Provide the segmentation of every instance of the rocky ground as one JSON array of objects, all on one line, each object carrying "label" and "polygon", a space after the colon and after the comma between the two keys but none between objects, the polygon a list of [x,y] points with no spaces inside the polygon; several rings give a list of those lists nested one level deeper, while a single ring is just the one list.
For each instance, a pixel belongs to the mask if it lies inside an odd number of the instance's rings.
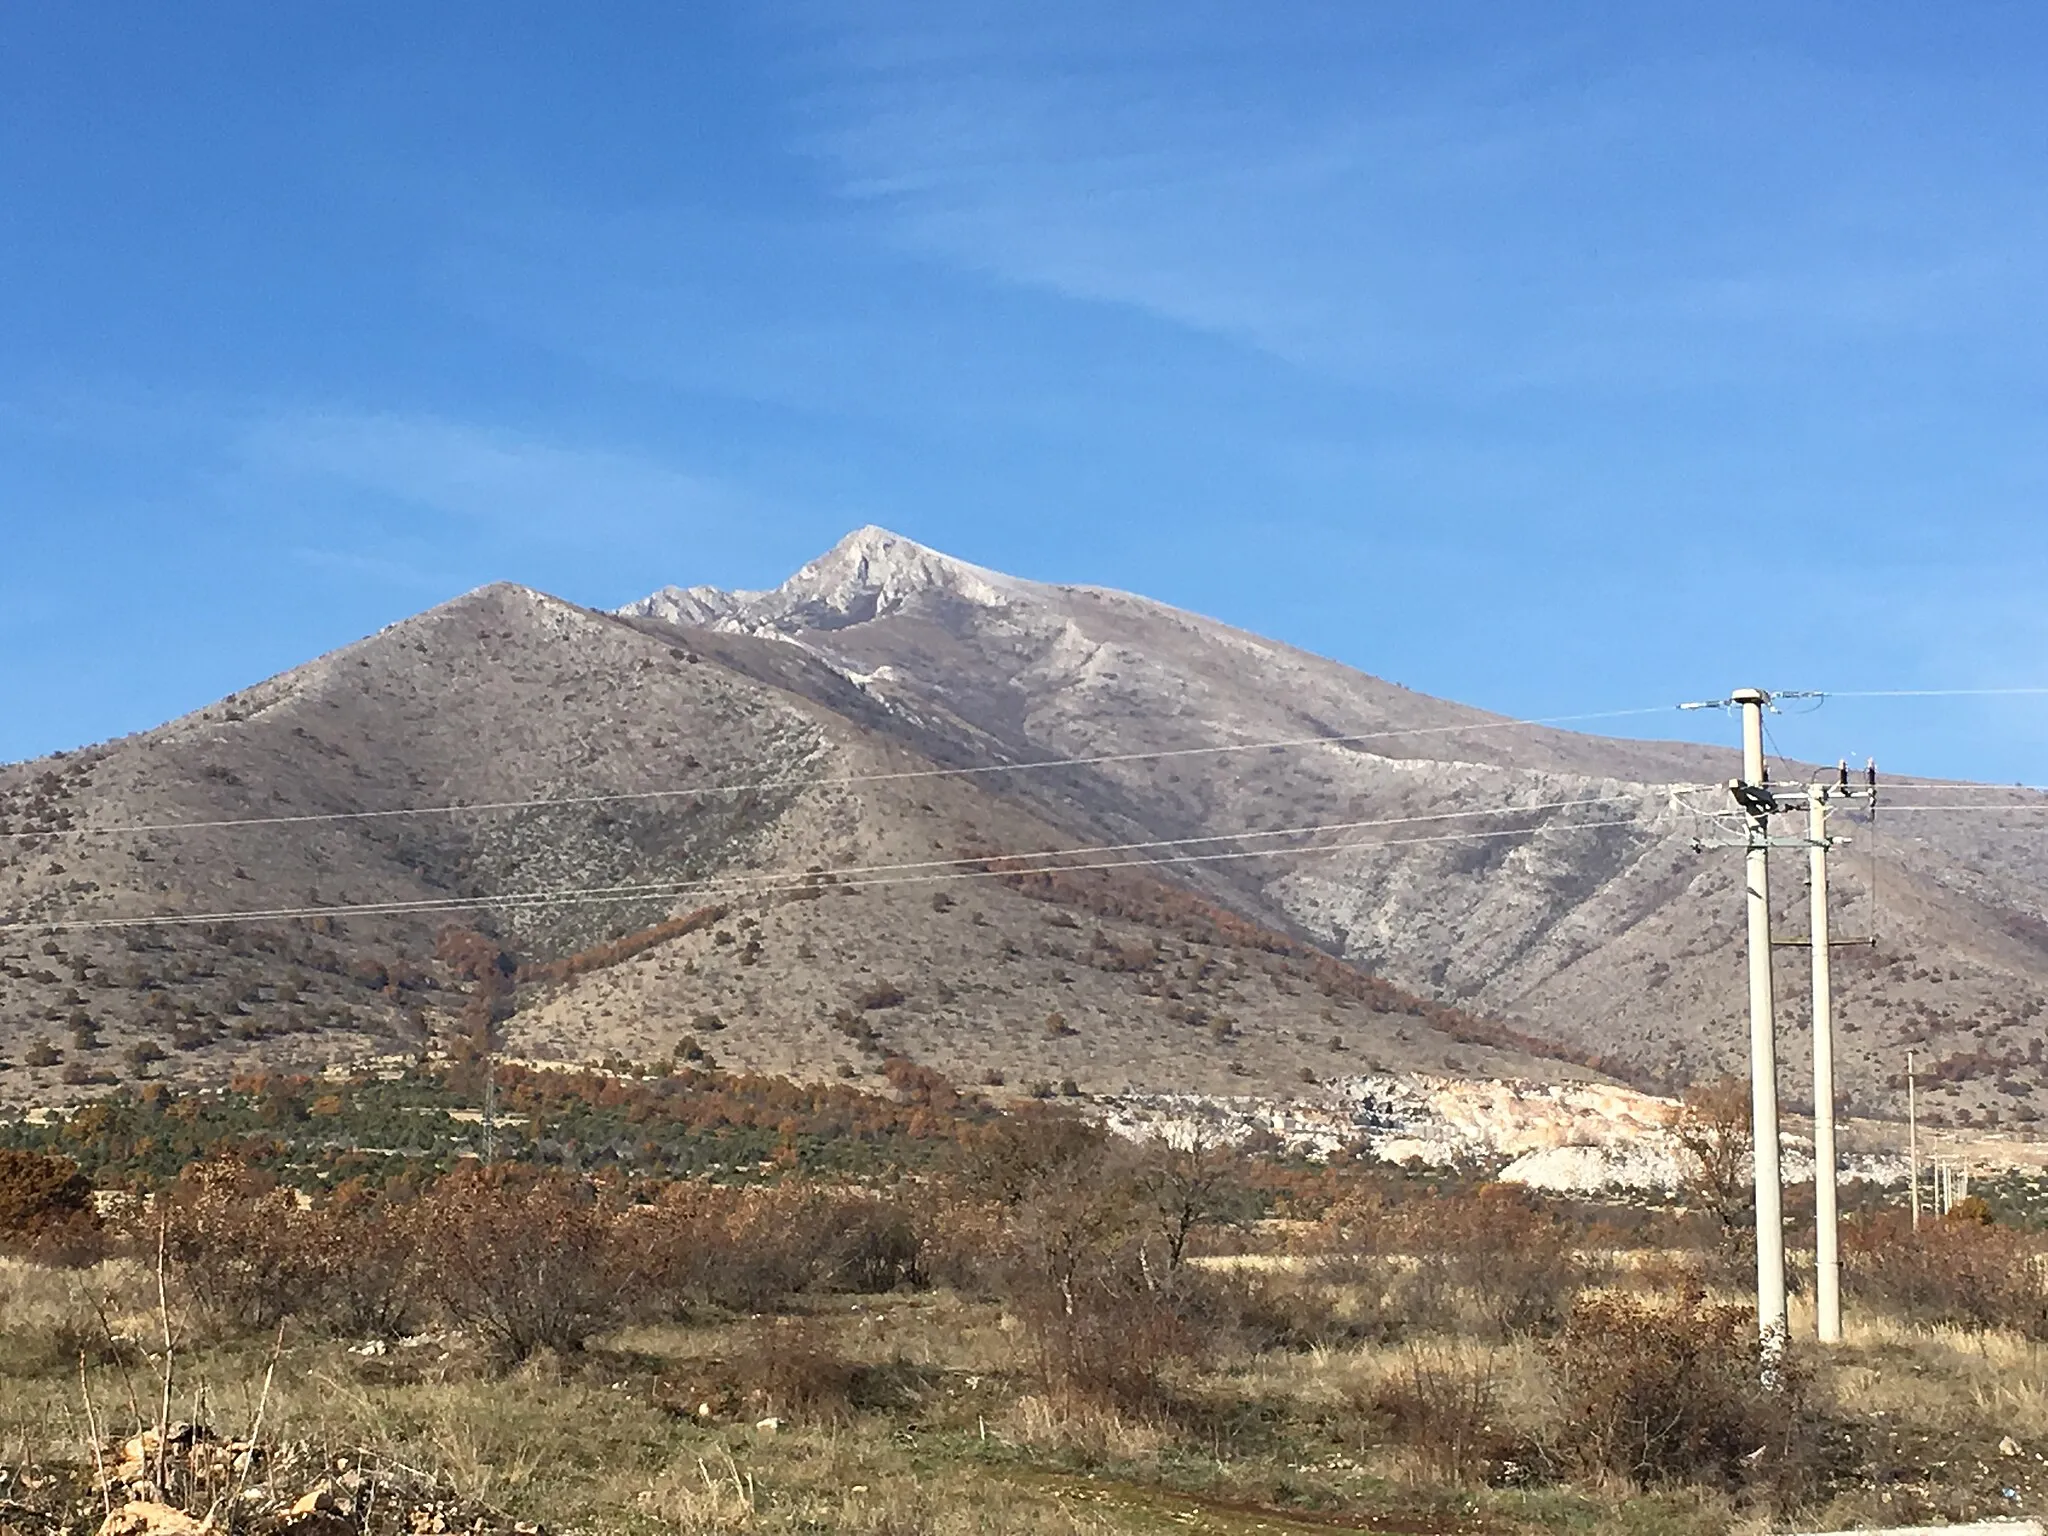
[{"label": "rocky ground", "polygon": [[[1453,1078],[1421,1074],[1379,1074],[1336,1080],[1318,1094],[1271,1098],[1254,1095],[1128,1094],[1103,1096],[1094,1108],[1114,1130],[1131,1137],[1212,1138],[1222,1142],[1271,1141],[1296,1154],[1318,1159],[1342,1151],[1397,1164],[1484,1169],[1503,1181],[1566,1194],[1678,1193],[1691,1163],[1672,1132],[1682,1108],[1679,1100],[1603,1083]],[[1904,1128],[1890,1123],[1856,1121],[1841,1126],[1844,1179],[1888,1184],[1905,1182]],[[1930,1166],[1936,1158],[1970,1162],[1981,1172],[2038,1167],[2037,1150],[2028,1142],[1990,1142],[1930,1133],[1924,1149]],[[1812,1178],[1812,1143],[1795,1122],[1786,1126],[1784,1173],[1790,1183]]]}]

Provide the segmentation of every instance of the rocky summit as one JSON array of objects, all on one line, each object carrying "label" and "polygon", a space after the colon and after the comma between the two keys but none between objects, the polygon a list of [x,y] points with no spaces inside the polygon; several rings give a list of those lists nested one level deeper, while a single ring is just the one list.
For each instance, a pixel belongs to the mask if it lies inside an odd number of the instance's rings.
[{"label": "rocky summit", "polygon": [[[868,527],[766,593],[672,586],[610,614],[507,585],[481,589],[151,732],[0,771],[0,1084],[11,1097],[50,1100],[139,1075],[220,1076],[488,1043],[526,1060],[709,1060],[733,1068],[860,1079],[925,1068],[1009,1093],[1272,1092],[1391,1071],[1537,1080],[1593,1076],[1664,1088],[1740,1065],[1746,1044],[1739,859],[1710,847],[1733,754],[1700,746],[1604,738],[1504,720],[1127,593],[1014,579]],[[1875,939],[1838,956],[1839,1057],[1851,1109],[1890,1113],[1903,1046],[1922,1045],[1933,1113],[1979,1125],[2033,1120],[2048,1082],[2040,1014],[2048,983],[2048,831],[2037,794],[1972,789],[1969,812],[1943,811],[1962,792],[1900,783],[1837,869],[1837,932]],[[1802,1099],[1805,951],[1782,955],[1784,1092]],[[1791,867],[1777,885],[1784,934],[1803,931],[1804,884]]]}]

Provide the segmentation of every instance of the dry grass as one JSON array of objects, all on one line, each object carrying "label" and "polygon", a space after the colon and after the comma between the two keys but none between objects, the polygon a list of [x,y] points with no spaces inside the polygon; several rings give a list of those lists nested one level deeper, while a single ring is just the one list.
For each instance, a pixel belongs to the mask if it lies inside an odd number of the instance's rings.
[{"label": "dry grass", "polygon": [[[1174,1370],[1161,1408],[1137,1413],[1049,1394],[1030,1379],[1030,1345],[997,1304],[941,1293],[816,1300],[799,1318],[627,1328],[580,1357],[540,1356],[509,1374],[493,1373],[482,1350],[453,1335],[361,1356],[339,1341],[288,1335],[266,1411],[266,1436],[306,1444],[313,1459],[417,1469],[472,1504],[559,1528],[676,1532],[1029,1533],[1310,1530],[1329,1512],[1418,1525],[1479,1519],[1495,1530],[1685,1532],[1734,1529],[1757,1513],[1737,1496],[1678,1489],[1648,1498],[1619,1482],[1528,1483],[1516,1449],[1554,1438],[1556,1410],[1541,1343],[1432,1335],[1304,1349],[1226,1349]],[[1852,1313],[1849,1343],[1814,1362],[1814,1401],[1828,1418],[1858,1425],[1857,1451],[1883,1476],[1839,1483],[1801,1524],[2036,1511],[2034,1488],[2003,1498],[2048,1447],[2048,1348],[2013,1335],[1916,1328]],[[87,1463],[76,1342],[128,1338],[140,1343],[87,1349],[85,1378],[99,1418],[117,1435],[153,1414],[152,1283],[136,1266],[112,1263],[74,1274],[0,1265],[0,1458],[13,1466]],[[181,1327],[174,1414],[239,1434],[252,1418],[268,1346],[260,1340],[190,1343]],[[773,1401],[793,1380],[830,1386]],[[1999,1455],[2008,1435],[2023,1454]]]},{"label": "dry grass", "polygon": [[1021,1447],[1073,1457],[1091,1465],[1139,1461],[1156,1456],[1174,1441],[1171,1427],[1157,1420],[1123,1412],[1105,1404],[1028,1392],[997,1418],[992,1429],[999,1439]]},{"label": "dry grass", "polygon": [[1848,1323],[1844,1350],[1826,1359],[1824,1370],[1829,1397],[1846,1416],[1860,1419],[1891,1418],[1964,1433],[1995,1426],[1999,1437],[2010,1437],[2031,1449],[2048,1451],[2048,1345],[2010,1332],[1975,1333],[1952,1327],[1917,1327],[1882,1317],[1861,1316]]}]

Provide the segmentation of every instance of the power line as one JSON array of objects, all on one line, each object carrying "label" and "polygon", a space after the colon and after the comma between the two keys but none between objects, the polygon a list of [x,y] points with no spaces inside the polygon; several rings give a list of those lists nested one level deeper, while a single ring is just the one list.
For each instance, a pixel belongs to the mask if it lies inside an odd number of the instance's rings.
[{"label": "power line", "polygon": [[1917,698],[2018,696],[2048,695],[2048,686],[2017,686],[2008,687],[1860,690],[1849,691],[1825,690],[1820,692],[1820,697],[1840,699]]},{"label": "power line", "polygon": [[1886,815],[1915,812],[1968,813],[2026,812],[2048,810],[2048,802],[1993,805],[1981,804],[1898,804],[1887,800],[1882,807]]},{"label": "power line", "polygon": [[[1992,687],[1850,690],[1817,689],[1771,691],[1764,708],[1773,709],[1777,701],[1790,700],[1824,702],[1829,699],[1931,698],[2048,695],[2048,686]],[[1676,708],[1691,711],[1732,708],[1740,701],[1723,698],[1683,703]]]},{"label": "power line", "polygon": [[[199,914],[82,921],[87,924],[104,921],[132,924],[215,921],[238,915],[261,916],[452,908],[553,901],[559,897],[624,900],[715,891],[723,893],[784,889],[791,880],[799,887],[825,880],[871,883],[862,877],[925,870],[945,870],[999,861],[1014,865],[1020,861],[1071,858],[1255,838],[1273,838],[1416,824],[1490,815],[1514,815],[1640,799],[1640,793],[1350,822],[1310,824],[1297,827],[1024,852],[971,855],[953,859],[853,866],[805,871],[801,876],[766,875],[751,883],[714,878],[503,893],[487,898],[456,897],[274,909],[256,914]],[[78,926],[37,920],[0,925],[19,929]],[[1030,869],[1011,868],[997,873],[1030,873],[1034,870],[1115,866],[1038,865]],[[1266,849],[1227,855],[1244,858],[1309,850]],[[988,872],[971,868],[970,875]]]},{"label": "power line", "polygon": [[[1882,813],[1887,817],[1898,814],[1931,813],[1967,815],[1973,814],[2026,813],[2048,811],[2048,802],[2004,804],[1929,804],[1899,804],[1886,799],[1881,805]],[[1684,808],[1695,815],[1711,818],[1718,814],[1725,816],[1733,812],[1713,812],[1688,803]],[[1719,791],[1720,786],[1671,786],[1682,793]]]},{"label": "power line", "polygon": [[1500,730],[1540,728],[1597,720],[1665,713],[1667,705],[1524,719],[1501,720],[1454,726],[1429,727],[1067,757],[1024,762],[893,771],[822,778],[789,777],[734,785],[711,785],[655,790],[363,810],[162,822],[0,833],[6,839],[132,835],[164,832],[333,823],[410,817],[490,813],[532,809],[640,802],[693,796],[755,793],[788,788],[829,788],[952,777],[982,776],[1268,750],[1344,745],[1371,741]]},{"label": "power line", "polygon": [[[1086,857],[1211,843],[1302,836],[1495,815],[1522,814],[1636,799],[1659,790],[1684,792],[1704,785],[1650,786],[1633,794],[1378,819],[998,855],[809,872],[795,884],[684,881],[540,890],[471,898],[443,898],[140,917],[0,923],[0,931],[29,929],[58,930],[294,919],[317,916],[380,915],[636,900],[687,894],[765,894],[804,887],[827,875],[854,888],[1034,871],[955,868],[959,865]],[[1594,720],[1662,713],[1668,705],[1470,724],[1080,756],[1015,763],[907,770],[811,779],[788,778],[745,784],[370,810],[0,833],[0,838],[137,834],[257,826],[295,825],[617,803],[788,788],[825,788],[948,777],[962,777],[1495,730],[1538,728]],[[1036,867],[1079,870],[1206,862],[1567,831],[1587,827],[1641,824],[1638,817],[1620,821],[1385,840]],[[2048,688],[1930,689],[1788,694],[1783,697],[1932,697],[2048,693]],[[2048,801],[2038,805],[1918,805],[1890,803],[1892,811],[1977,812],[2048,809]],[[1925,780],[1892,786],[1895,793],[1913,789],[2008,790],[2007,786]],[[1732,702],[1717,700],[1678,709],[1723,707]]]},{"label": "power line", "polygon": [[[708,785],[665,789],[362,810],[139,823],[110,826],[0,832],[0,840],[25,840],[43,837],[123,836],[248,827],[306,825],[629,803],[698,796],[743,794],[790,788],[838,788],[949,777],[983,776],[1258,751],[1514,729],[1533,729],[1664,713],[1670,707],[1661,705],[1449,726],[1425,727],[1130,752],[1081,755],[1024,762],[908,770],[814,778],[789,777],[732,785]],[[1776,695],[1785,698],[1924,698],[2048,694],[2048,687],[1834,691],[1814,690]],[[1727,700],[1675,705],[1680,711],[1727,707]]]},{"label": "power line", "polygon": [[[970,854],[946,859],[845,866],[804,871],[804,878],[857,882],[863,876],[976,866],[999,860],[1010,865],[1020,861],[1074,858],[1248,840],[1303,836],[1460,820],[1478,817],[1517,815],[1643,800],[1657,792],[1647,787],[1631,793],[1340,822],[1311,823],[1289,827],[1005,853]],[[576,888],[580,894],[632,899],[638,896],[681,895],[706,887],[737,888],[730,876],[687,880],[662,880]],[[496,900],[514,901],[548,893],[503,892]],[[1706,786],[1657,786],[1666,793]],[[469,898],[421,898],[427,902],[463,901]],[[758,879],[774,882],[788,877],[765,874]]]},{"label": "power line", "polygon": [[[1529,837],[1646,824],[1645,816],[1404,838],[1341,842],[1293,848],[1270,848],[1042,865],[1025,868],[952,868],[929,873],[859,877],[822,885],[830,870],[782,878],[781,883],[719,885],[696,883],[661,886],[566,888],[480,897],[321,905],[268,909],[59,921],[26,921],[0,926],[0,931],[76,932],[218,923],[282,921],[355,915],[418,915],[503,908],[518,909],[625,902],[669,895],[746,897],[825,889],[859,889],[1029,875],[1207,863],[1513,837]],[[985,855],[973,862],[1012,863],[1019,856]]]},{"label": "power line", "polygon": [[[1084,857],[1225,842],[1313,835],[1440,822],[1490,816],[1517,815],[1595,805],[1604,805],[1646,799],[1651,790],[1634,793],[1353,821],[1307,824],[1285,828],[1199,835],[1006,854],[967,855],[949,859],[845,867],[816,873],[856,882],[860,876],[978,865],[997,859],[1010,864],[1020,860]],[[663,891],[717,883],[716,878],[692,882],[657,882],[606,888],[624,894],[648,890]]]},{"label": "power line", "polygon": [[1915,778],[1908,780],[1888,780],[1885,787],[1887,799],[1896,794],[1910,792],[1950,791],[2039,795],[2048,794],[2048,785],[2036,784],[2001,784],[1978,781]]}]

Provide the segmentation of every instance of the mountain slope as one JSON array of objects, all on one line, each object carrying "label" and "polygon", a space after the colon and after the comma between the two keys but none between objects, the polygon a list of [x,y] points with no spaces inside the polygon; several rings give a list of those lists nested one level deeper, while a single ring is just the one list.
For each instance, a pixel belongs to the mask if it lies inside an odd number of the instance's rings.
[{"label": "mountain slope", "polygon": [[[968,1080],[1083,1088],[1278,1087],[1382,1065],[1546,1075],[1586,1061],[1651,1082],[1737,1067],[1745,1042],[1738,857],[1690,845],[1718,791],[1731,754],[1689,745],[1606,739],[1505,721],[1126,593],[1019,581],[866,528],[768,593],[669,588],[612,616],[513,587],[487,587],[152,732],[0,774],[0,1091],[38,1099],[85,1089],[93,1076],[311,1067],[342,1056],[456,1045],[490,1013],[513,1054],[573,1060],[705,1050],[726,1063],[811,1074],[880,1072],[894,1051]],[[1939,1109],[2027,1118],[2043,1091],[2039,1014],[2048,991],[2048,847],[2037,796],[1975,794],[1998,814],[1912,813],[1899,785],[1875,835],[1838,861],[1838,933],[1877,930],[1878,946],[1840,955],[1844,1080],[1859,1108],[1886,1111],[1902,1045],[1925,1043]],[[1785,1092],[1801,1099],[1803,952],[1783,955]],[[1804,926],[1797,870],[1777,882],[1784,933]],[[77,922],[210,913],[213,922],[79,929]],[[1111,866],[1048,876],[1014,856],[1081,848],[1051,863]]]},{"label": "mountain slope", "polygon": [[[691,593],[690,621],[795,643],[900,710],[1002,760],[1179,753],[1018,777],[1018,792],[1143,837],[1208,837],[1250,829],[1432,816],[1399,828],[1357,830],[1348,840],[1404,845],[1186,867],[1178,876],[1243,911],[1427,994],[1509,1018],[1538,1034],[1624,1061],[1640,1075],[1673,1080],[1739,1064],[1743,1043],[1738,866],[1730,853],[1692,850],[1700,819],[1674,810],[1669,785],[1714,785],[1730,776],[1732,753],[1516,726],[1135,596],[993,576],[876,529],[862,529],[772,593]],[[2048,978],[2048,849],[2035,796],[2009,795],[2007,814],[1887,813],[1874,835],[1843,821],[1862,848],[1838,861],[1838,932],[1878,930],[1879,948],[1841,954],[1845,1059],[1851,1093],[1882,1108],[1901,1045],[1931,1037],[1935,1054],[1979,1075],[1956,1090],[1958,1106],[2032,1113],[2039,1075],[2005,1059],[2038,1054],[2034,1021]],[[1786,1059],[1801,1059],[1800,957],[1786,955]],[[1787,933],[1802,927],[1799,877],[1788,868],[1777,883]],[[673,590],[627,610],[649,618],[687,616]],[[1309,738],[1329,743],[1266,751],[1204,752],[1209,746]],[[1460,817],[1510,804],[1555,806],[1510,820]],[[1545,830],[1531,837],[1474,836],[1506,825]],[[1945,799],[1899,785],[1892,803]],[[1882,904],[1874,908],[1867,854],[1875,850]],[[1712,791],[1684,795],[1683,804],[1720,805]]]},{"label": "mountain slope", "polygon": [[[1433,1010],[1132,870],[1051,891],[956,860],[1099,840],[1097,821],[1051,818],[1001,784],[935,772],[957,743],[885,704],[800,647],[753,636],[681,632],[580,609],[515,587],[489,587],[155,731],[0,777],[0,1041],[12,1093],[45,1098],[110,1075],[304,1069],[338,1058],[452,1045],[473,1028],[479,945],[523,969],[496,1004],[504,1048],[520,1056],[666,1058],[716,1014],[717,1053],[729,1062],[810,1073],[882,1071],[892,1050],[962,1076],[1104,1087],[1281,1083],[1384,1063],[1543,1073],[1555,1067],[1463,1016]],[[718,917],[686,932],[658,929],[671,914],[717,907]],[[154,915],[222,917],[165,926],[78,926]],[[876,883],[804,877],[806,870],[868,870]],[[610,946],[654,927],[659,941]]]}]

